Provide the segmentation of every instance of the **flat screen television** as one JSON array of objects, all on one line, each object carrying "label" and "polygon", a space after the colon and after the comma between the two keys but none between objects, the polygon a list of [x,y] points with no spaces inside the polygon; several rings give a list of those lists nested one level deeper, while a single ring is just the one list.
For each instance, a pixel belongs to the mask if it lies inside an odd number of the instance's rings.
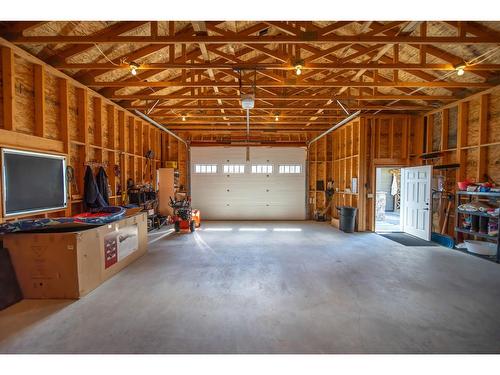
[{"label": "flat screen television", "polygon": [[3,209],[5,217],[39,212],[67,207],[66,176],[66,158],[62,156],[3,148],[2,153]]}]

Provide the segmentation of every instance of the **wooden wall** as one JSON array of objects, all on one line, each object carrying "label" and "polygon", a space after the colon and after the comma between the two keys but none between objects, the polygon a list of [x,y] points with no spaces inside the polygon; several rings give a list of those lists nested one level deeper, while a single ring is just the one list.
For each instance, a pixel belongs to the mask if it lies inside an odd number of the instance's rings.
[{"label": "wooden wall", "polygon": [[[457,186],[456,182],[468,179],[477,182],[483,182],[487,180],[487,176],[500,185],[500,86],[466,98],[429,113],[423,119],[423,132],[422,136],[424,140],[421,152],[416,154],[413,160],[414,165],[431,164],[435,166],[459,163],[459,169],[434,170],[434,177],[443,176],[446,182],[445,187],[454,193]],[[433,216],[433,224],[436,229],[443,221],[442,215],[435,214]],[[448,223],[447,233],[452,236],[454,221],[453,214]],[[434,158],[425,160],[421,157],[432,156],[433,153],[439,153]],[[455,210],[452,206],[452,215]]]},{"label": "wooden wall", "polygon": [[[111,204],[122,204],[122,197],[117,195],[119,183],[125,191],[127,179],[132,178],[135,183],[154,182],[157,172],[151,173],[144,156],[148,150],[154,150],[153,171],[163,165],[165,161],[177,161],[181,174],[180,185],[187,185],[187,151],[185,146],[172,137],[115,104],[93,91],[8,42],[0,38],[1,57],[0,72],[0,147],[6,147],[66,155],[68,163],[74,168],[78,188],[71,188],[68,210],[41,213],[38,217],[71,215],[82,211],[83,176],[85,163],[94,162],[105,164],[112,191]],[[121,176],[115,176],[115,165],[121,169]],[[0,199],[0,212],[4,213],[1,206]],[[6,219],[0,217],[0,222]]]},{"label": "wooden wall", "polygon": [[[358,208],[357,231],[374,230],[374,200],[372,195],[375,191],[375,168],[381,166],[407,166],[411,164],[410,156],[416,147],[413,141],[419,133],[419,118],[405,114],[391,115],[361,116],[329,134],[311,145],[308,156],[309,182],[309,214],[311,218],[315,209],[321,210],[326,207],[326,200],[324,191],[316,191],[316,180],[325,180],[333,179],[335,190],[333,201],[333,208],[330,213],[334,217],[338,217],[336,206],[346,205]],[[357,192],[352,191],[352,178],[357,178]]]}]

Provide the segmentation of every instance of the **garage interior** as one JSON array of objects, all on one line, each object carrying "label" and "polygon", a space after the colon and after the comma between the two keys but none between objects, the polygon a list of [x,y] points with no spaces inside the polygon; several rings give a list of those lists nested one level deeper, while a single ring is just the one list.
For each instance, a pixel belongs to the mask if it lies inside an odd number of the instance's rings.
[{"label": "garage interior", "polygon": [[[0,353],[180,353],[283,353],[499,353],[500,321],[499,214],[500,190],[500,21],[0,21],[0,146],[2,150],[0,296]],[[55,178],[45,172],[56,167]]]}]

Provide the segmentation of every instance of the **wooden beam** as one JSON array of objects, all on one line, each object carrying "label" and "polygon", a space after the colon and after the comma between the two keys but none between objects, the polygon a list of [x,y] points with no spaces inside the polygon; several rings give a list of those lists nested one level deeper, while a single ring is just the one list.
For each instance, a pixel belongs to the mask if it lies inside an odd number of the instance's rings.
[{"label": "wooden beam", "polygon": [[2,69],[2,90],[3,120],[3,128],[7,130],[14,130],[14,120],[15,100],[14,102],[15,92],[14,67],[14,55],[12,49],[5,47],[1,47]]},{"label": "wooden beam", "polygon": [[[342,87],[347,84],[351,87],[403,87],[407,88],[426,87],[461,88],[462,87],[487,88],[494,87],[494,84],[486,82],[465,82],[425,81],[371,82],[305,82],[297,81],[293,82],[289,81],[281,83],[270,81],[266,82],[260,81],[258,84],[258,88],[267,87]],[[216,85],[219,87],[239,88],[238,82],[217,81],[219,82],[203,81],[198,82],[180,81],[146,82],[130,81],[97,81],[88,83],[89,87],[187,87],[212,87]],[[241,87],[252,87],[253,83],[247,82],[243,82]]]},{"label": "wooden beam", "polygon": [[[164,101],[171,100],[216,100],[221,99],[226,101],[231,100],[238,101],[241,99],[240,95],[211,95],[207,94],[203,95],[197,95],[192,97],[187,95],[165,94],[143,95],[135,94],[113,95],[108,98],[118,100],[160,100]],[[386,100],[390,101],[395,100],[405,100],[448,101],[455,101],[456,97],[449,95],[422,95],[416,94],[414,95],[344,95],[335,97],[340,100],[355,100],[359,101],[378,100],[382,101]],[[264,101],[325,101],[331,99],[331,95],[305,95],[279,96],[260,94],[257,92],[255,100]]]},{"label": "wooden beam", "polygon": [[35,124],[34,135],[41,137],[45,137],[45,70],[43,65],[34,64],[34,106]]},{"label": "wooden beam", "polygon": [[[68,47],[61,51],[59,51],[53,56],[49,57],[48,62],[52,64],[65,61],[65,60],[77,55],[85,52],[92,48],[95,48],[95,43],[89,41],[86,43],[76,45],[72,45]],[[98,31],[89,37],[97,36],[104,37],[108,36],[119,35],[126,32],[131,31],[141,26],[147,22],[144,21],[133,21],[129,22],[119,22]]]},{"label": "wooden beam", "polygon": [[242,35],[214,36],[193,35],[177,36],[137,36],[133,35],[121,36],[95,36],[91,35],[83,36],[79,35],[65,36],[19,36],[10,41],[15,44],[56,44],[60,43],[79,44],[87,44],[91,43],[108,44],[132,43],[141,44],[172,44],[176,45],[197,43],[216,44],[302,44],[329,43],[346,43],[379,44],[409,43],[434,45],[441,44],[463,44],[468,45],[473,44],[498,45],[498,39],[493,36],[467,37],[451,36],[409,36],[363,35],[339,35],[333,34],[321,36],[314,32],[303,32],[296,36],[284,35],[260,36],[246,36]]},{"label": "wooden beam", "polygon": [[4,28],[2,28],[2,32],[6,32],[12,34],[10,35],[21,34],[25,31],[27,31],[32,30],[44,25],[44,24],[49,23],[46,21],[18,21],[14,22],[7,22],[7,26]]},{"label": "wooden beam", "polygon": [[62,141],[39,137],[18,132],[6,130],[7,129],[0,129],[0,143],[2,146],[11,147],[29,150],[38,150],[48,152],[52,152],[61,154],[65,154],[64,150],[64,146]]},{"label": "wooden beam", "polygon": [[[454,64],[422,63],[402,63],[396,61],[392,63],[381,63],[374,60],[370,61],[357,63],[353,62],[311,63],[306,63],[303,69],[304,73],[313,70],[336,70],[340,69],[349,70],[356,70],[360,69],[369,70],[392,70],[397,69],[431,71],[451,71],[455,70]],[[289,70],[293,72],[294,68],[290,62],[284,63],[259,63],[253,64],[242,61],[241,63],[212,62],[205,58],[206,62],[196,62],[192,63],[186,62],[174,62],[141,64],[137,71],[150,70],[182,69],[199,70],[215,69],[220,70],[228,70],[232,71],[236,69],[264,71],[269,70]],[[118,66],[110,63],[73,63],[61,61],[52,65],[58,69],[115,70],[129,70],[129,64],[118,64]],[[465,71],[496,71],[500,70],[500,64],[478,64],[465,67]],[[359,54],[365,54],[369,52],[364,51]]]},{"label": "wooden beam", "polygon": [[[221,107],[219,106],[197,105],[164,105],[155,107],[155,111],[164,110],[168,110],[168,111],[177,109],[188,110],[217,110],[222,108],[226,110],[232,110],[245,111],[239,106],[233,106],[225,105]],[[258,110],[296,110],[300,111],[321,109],[325,110],[333,110],[341,112],[343,111],[333,103],[329,106],[315,105],[311,105],[306,107],[302,106],[285,106],[281,105],[269,106],[262,106],[258,105],[253,109]],[[366,110],[389,110],[387,109],[398,111],[402,110],[406,111],[411,110],[428,110],[432,107],[424,106],[411,106],[405,105],[387,107],[382,105],[364,105],[362,106],[350,106],[349,109],[355,110],[359,109]],[[130,106],[126,109],[146,109],[148,106]]]}]

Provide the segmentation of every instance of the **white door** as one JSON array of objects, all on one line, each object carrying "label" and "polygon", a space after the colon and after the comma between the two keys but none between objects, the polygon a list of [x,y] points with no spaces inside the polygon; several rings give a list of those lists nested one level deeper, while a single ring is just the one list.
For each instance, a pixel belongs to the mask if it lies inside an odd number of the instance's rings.
[{"label": "white door", "polygon": [[250,160],[246,161],[246,147],[191,147],[191,194],[193,207],[200,210],[202,219],[215,220],[305,220],[305,201],[306,197],[305,182],[306,149],[298,147],[250,147]]},{"label": "white door", "polygon": [[402,227],[403,231],[410,234],[428,241],[430,241],[431,235],[431,194],[432,166],[418,166],[420,167],[403,168],[401,182],[401,201]]}]

